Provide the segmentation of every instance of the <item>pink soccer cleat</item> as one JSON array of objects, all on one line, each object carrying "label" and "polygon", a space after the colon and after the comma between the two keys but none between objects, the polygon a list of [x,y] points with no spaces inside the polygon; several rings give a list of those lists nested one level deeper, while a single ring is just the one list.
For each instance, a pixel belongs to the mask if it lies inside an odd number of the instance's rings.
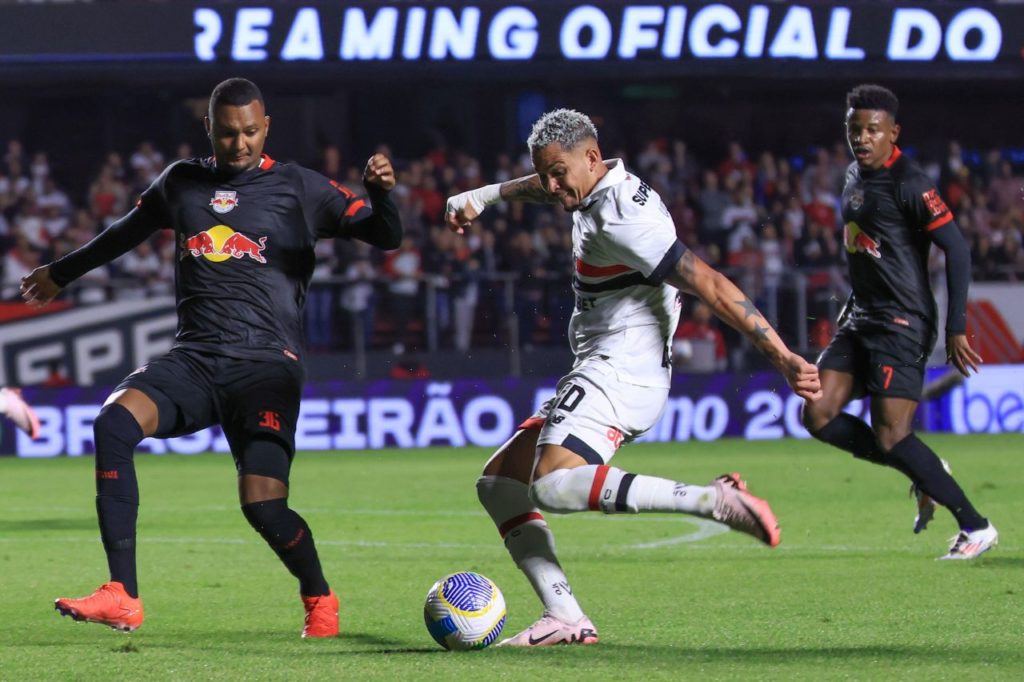
[{"label": "pink soccer cleat", "polygon": [[523,647],[533,647],[566,644],[574,644],[589,645],[598,643],[598,634],[589,618],[584,616],[580,621],[574,624],[568,624],[553,616],[545,613],[545,615],[528,628],[514,636],[501,641],[497,646]]},{"label": "pink soccer cleat", "polygon": [[951,541],[951,545],[947,554],[938,558],[942,560],[970,560],[978,557],[990,549],[998,543],[998,532],[990,522],[985,528],[971,531],[961,530]]},{"label": "pink soccer cleat", "polygon": [[24,400],[19,389],[3,387],[0,391],[0,413],[6,414],[18,428],[29,434],[32,439],[38,438],[40,429],[39,419],[35,412]]},{"label": "pink soccer cleat", "polygon": [[767,501],[750,494],[745,483],[738,473],[721,475],[710,484],[716,489],[717,498],[711,515],[713,519],[725,524],[734,529],[751,535],[772,547],[779,545],[781,532],[776,518]]}]

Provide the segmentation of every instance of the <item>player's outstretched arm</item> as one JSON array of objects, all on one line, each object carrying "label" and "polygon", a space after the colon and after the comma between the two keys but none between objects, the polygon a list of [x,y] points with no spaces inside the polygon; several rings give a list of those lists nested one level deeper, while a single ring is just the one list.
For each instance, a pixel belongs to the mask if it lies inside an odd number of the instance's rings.
[{"label": "player's outstretched arm", "polygon": [[773,328],[744,293],[726,277],[706,264],[691,251],[686,251],[680,259],[676,267],[666,278],[666,282],[685,292],[695,295],[706,303],[718,317],[748,338],[753,345],[761,351],[784,376],[795,393],[808,400],[814,400],[822,396],[817,367],[789,349]]},{"label": "player's outstretched arm", "polygon": [[501,200],[548,204],[557,203],[555,197],[543,189],[538,174],[533,174],[504,182],[488,185],[449,197],[446,204],[445,223],[454,232],[462,234],[467,226],[482,213],[485,208]]},{"label": "player's outstretched arm", "polygon": [[22,279],[20,289],[22,297],[28,304],[37,307],[45,306],[68,284],[94,268],[112,261],[145,241],[158,227],[150,217],[138,208],[133,208],[130,212],[81,247],[50,264],[37,268]]}]

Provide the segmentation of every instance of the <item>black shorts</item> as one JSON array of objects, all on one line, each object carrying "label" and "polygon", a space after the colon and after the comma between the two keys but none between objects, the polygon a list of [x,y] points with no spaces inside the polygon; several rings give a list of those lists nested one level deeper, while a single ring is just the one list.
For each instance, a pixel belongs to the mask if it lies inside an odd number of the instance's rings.
[{"label": "black shorts", "polygon": [[241,359],[176,348],[140,368],[124,379],[116,389],[134,388],[141,391],[154,401],[160,413],[160,425],[154,437],[167,438],[190,434],[216,424],[221,424],[239,472],[258,474],[262,472],[247,469],[243,460],[246,447],[255,437],[276,439],[284,446],[290,461],[294,453],[294,438],[305,374],[300,362],[284,358],[280,361]]},{"label": "black shorts", "polygon": [[819,369],[826,369],[851,374],[855,377],[855,388],[854,397],[861,397],[865,394],[873,396],[903,398],[919,402],[924,381],[926,361],[931,349],[905,335],[883,330],[866,332],[843,325],[828,346],[820,355],[817,362]]}]

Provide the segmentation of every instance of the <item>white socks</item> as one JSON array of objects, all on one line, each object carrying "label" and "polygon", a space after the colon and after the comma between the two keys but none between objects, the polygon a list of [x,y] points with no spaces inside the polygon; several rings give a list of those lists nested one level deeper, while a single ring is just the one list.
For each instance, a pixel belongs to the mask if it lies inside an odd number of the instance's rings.
[{"label": "white socks", "polygon": [[497,527],[514,562],[525,574],[544,605],[545,612],[567,623],[576,623],[584,616],[555,554],[554,538],[538,507],[556,513],[597,510],[607,513],[624,512],[680,512],[709,517],[717,497],[714,486],[694,486],[655,477],[633,474],[605,465],[587,465],[552,472],[535,481],[532,488],[517,480],[499,476],[481,476],[477,482],[478,497]]},{"label": "white socks", "polygon": [[525,574],[544,605],[545,612],[570,624],[578,622],[584,615],[556,558],[553,536],[542,515],[530,499],[527,485],[511,478],[496,476],[483,476],[477,480],[478,497],[497,527],[514,562]]},{"label": "white socks", "polygon": [[598,510],[606,513],[627,512],[680,512],[706,516],[711,513],[717,496],[713,486],[694,486],[656,477],[634,474],[606,465],[587,465],[568,469],[556,470],[535,481],[530,492],[533,499],[542,510],[559,513],[590,510]]}]

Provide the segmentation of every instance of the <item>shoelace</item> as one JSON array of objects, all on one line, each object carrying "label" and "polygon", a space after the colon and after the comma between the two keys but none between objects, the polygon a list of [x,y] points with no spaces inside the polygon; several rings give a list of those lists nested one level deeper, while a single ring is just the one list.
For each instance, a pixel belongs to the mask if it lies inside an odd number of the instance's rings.
[{"label": "shoelace", "polygon": [[968,540],[968,535],[964,532],[960,532],[950,540],[950,553],[960,552],[963,545],[967,544]]}]

